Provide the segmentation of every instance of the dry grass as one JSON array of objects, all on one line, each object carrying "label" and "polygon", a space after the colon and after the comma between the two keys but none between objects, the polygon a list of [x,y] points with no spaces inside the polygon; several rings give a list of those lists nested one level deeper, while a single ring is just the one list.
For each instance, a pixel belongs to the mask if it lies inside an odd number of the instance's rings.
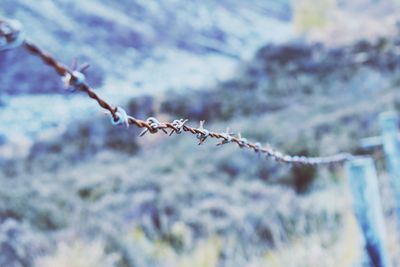
[{"label": "dry grass", "polygon": [[107,254],[105,251],[105,246],[103,242],[99,241],[94,241],[90,243],[85,242],[80,240],[76,240],[70,243],[60,243],[57,248],[55,253],[51,255],[41,258],[37,260],[35,266],[38,267],[115,267],[119,257],[115,254]]},{"label": "dry grass", "polygon": [[283,245],[276,249],[267,252],[263,258],[249,264],[247,267],[312,267],[316,266],[323,267],[332,267],[339,266],[343,267],[358,266],[363,252],[359,249],[362,245],[362,238],[359,231],[357,223],[350,210],[346,210],[344,214],[343,228],[337,237],[330,232],[322,232],[305,237],[299,238],[290,243]]},{"label": "dry grass", "polygon": [[329,17],[331,16],[332,12],[335,8],[335,0],[321,0],[317,1],[311,0],[298,0],[293,2],[294,16],[294,24],[296,29],[300,32],[305,32],[311,29],[323,27],[328,25],[330,21]]}]

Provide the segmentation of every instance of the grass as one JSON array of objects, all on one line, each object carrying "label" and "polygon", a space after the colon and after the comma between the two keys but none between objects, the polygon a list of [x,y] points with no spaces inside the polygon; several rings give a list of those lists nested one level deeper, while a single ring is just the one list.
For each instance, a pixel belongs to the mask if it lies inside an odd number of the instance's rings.
[{"label": "grass", "polygon": [[105,250],[105,246],[104,242],[97,240],[98,241],[87,242],[77,239],[68,243],[62,242],[58,244],[56,251],[52,254],[38,259],[35,265],[37,267],[106,267],[115,267],[119,259],[117,254],[108,254]]},{"label": "grass", "polygon": [[331,13],[336,7],[336,0],[321,0],[317,1],[309,0],[296,0],[293,5],[294,21],[295,28],[300,32],[305,32],[311,29],[316,28],[320,28],[328,25],[330,21],[330,17]]}]

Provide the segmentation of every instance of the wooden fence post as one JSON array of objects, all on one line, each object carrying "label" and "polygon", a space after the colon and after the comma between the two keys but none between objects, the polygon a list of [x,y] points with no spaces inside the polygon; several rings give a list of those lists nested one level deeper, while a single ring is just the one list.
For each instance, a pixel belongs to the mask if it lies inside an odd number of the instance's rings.
[{"label": "wooden fence post", "polygon": [[346,165],[346,170],[352,194],[353,204],[353,208],[364,237],[365,243],[365,248],[372,266],[381,267],[389,267],[391,266],[388,254],[385,248],[385,230],[384,219],[378,187],[377,177],[375,167],[372,159],[366,157],[364,158],[356,158],[350,161]]},{"label": "wooden fence post", "polygon": [[391,184],[394,190],[396,206],[396,212],[400,219],[400,143],[398,133],[398,116],[393,112],[385,112],[380,115],[379,120],[381,131],[381,136],[386,159],[386,163],[390,176]]}]

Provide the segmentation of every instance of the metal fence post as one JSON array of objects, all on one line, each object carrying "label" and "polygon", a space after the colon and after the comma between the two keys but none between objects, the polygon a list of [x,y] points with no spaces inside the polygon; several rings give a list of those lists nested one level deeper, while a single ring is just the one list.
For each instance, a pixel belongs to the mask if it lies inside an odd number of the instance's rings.
[{"label": "metal fence post", "polygon": [[372,266],[381,267],[389,267],[391,266],[388,254],[385,248],[385,228],[383,214],[379,192],[376,171],[372,158],[356,158],[350,161],[346,165],[346,170],[352,194],[353,204],[353,208],[365,240],[365,248]]},{"label": "metal fence post", "polygon": [[399,217],[400,215],[400,143],[398,133],[398,116],[393,112],[385,112],[380,115],[379,120],[381,132],[382,141],[386,159],[386,164],[390,175],[391,183],[393,187],[395,195],[396,203],[396,212]]}]

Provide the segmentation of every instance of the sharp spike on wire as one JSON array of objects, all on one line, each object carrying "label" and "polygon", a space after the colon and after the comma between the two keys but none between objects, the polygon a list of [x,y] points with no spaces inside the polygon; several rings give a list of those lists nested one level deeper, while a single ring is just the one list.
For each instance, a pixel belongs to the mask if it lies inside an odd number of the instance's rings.
[{"label": "sharp spike on wire", "polygon": [[12,20],[7,20],[0,18],[0,51],[4,51],[8,50],[13,49],[20,46],[24,43],[25,39],[24,31],[23,30],[22,25],[18,22],[20,21]]},{"label": "sharp spike on wire", "polygon": [[228,127],[227,126],[226,132],[221,134],[221,135],[223,139],[217,144],[215,145],[220,146],[221,146],[225,144],[231,143],[233,138],[232,136],[233,134],[234,133],[230,132],[230,128]]},{"label": "sharp spike on wire", "polygon": [[89,63],[85,63],[81,65],[78,69],[78,71],[83,73],[84,72],[90,67],[90,64]]},{"label": "sharp spike on wire", "polygon": [[180,134],[183,130],[185,124],[188,120],[189,119],[182,120],[184,119],[180,119],[178,120],[174,120],[172,123],[172,125],[177,129],[172,129],[169,135],[171,136],[173,133]]},{"label": "sharp spike on wire", "polygon": [[71,65],[71,69],[74,70],[78,69],[77,68],[78,62],[77,58],[73,58]]},{"label": "sharp spike on wire", "polygon": [[197,133],[197,137],[199,140],[198,146],[199,145],[201,145],[208,137],[210,133],[209,131],[204,128],[204,126],[205,120],[201,120],[203,121],[200,121],[200,127],[198,129],[199,133]]},{"label": "sharp spike on wire", "polygon": [[237,142],[240,148],[244,148],[244,147],[248,146],[248,141],[247,139],[242,137],[240,132],[239,134],[238,132],[238,142]]}]

